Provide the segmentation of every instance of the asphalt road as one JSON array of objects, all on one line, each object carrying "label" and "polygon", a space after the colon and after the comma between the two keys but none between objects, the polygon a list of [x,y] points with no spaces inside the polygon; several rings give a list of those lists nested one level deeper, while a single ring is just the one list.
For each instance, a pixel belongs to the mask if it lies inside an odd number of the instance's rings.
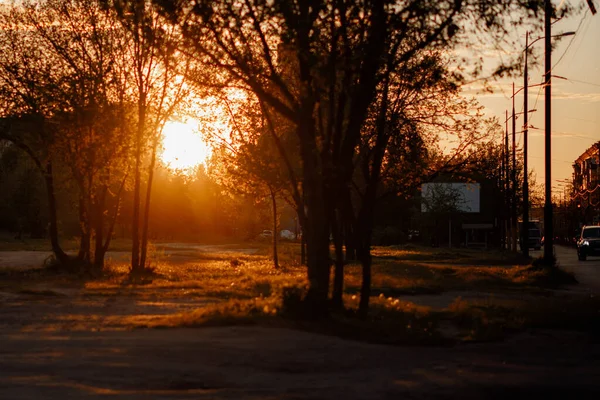
[{"label": "asphalt road", "polygon": [[[555,246],[555,253],[560,267],[567,271],[574,273],[576,278],[579,282],[578,289],[590,292],[595,294],[600,292],[600,257],[588,257],[586,261],[579,261],[577,257],[577,253],[575,248],[563,246]],[[532,254],[535,258],[537,252],[533,252]]]},{"label": "asphalt road", "polygon": [[318,400],[337,399],[352,400],[375,399],[387,400],[406,399],[468,400],[485,399],[497,400],[516,399],[600,399],[598,358],[600,354],[600,346],[584,335],[564,332],[545,332],[535,335],[528,333],[508,338],[505,342],[458,345],[450,348],[385,346],[349,341],[338,338],[284,329],[253,327],[215,327],[198,329],[147,330],[112,332],[0,332],[0,400],[70,399],[161,400],[171,399],[258,400]]}]

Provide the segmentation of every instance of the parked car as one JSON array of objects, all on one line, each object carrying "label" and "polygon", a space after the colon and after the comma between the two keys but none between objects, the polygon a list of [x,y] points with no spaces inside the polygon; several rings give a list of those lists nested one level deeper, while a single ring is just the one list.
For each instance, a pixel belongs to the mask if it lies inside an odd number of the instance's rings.
[{"label": "parked car", "polygon": [[577,242],[577,248],[578,260],[585,261],[588,256],[600,256],[600,226],[584,226],[581,231],[581,234]]}]

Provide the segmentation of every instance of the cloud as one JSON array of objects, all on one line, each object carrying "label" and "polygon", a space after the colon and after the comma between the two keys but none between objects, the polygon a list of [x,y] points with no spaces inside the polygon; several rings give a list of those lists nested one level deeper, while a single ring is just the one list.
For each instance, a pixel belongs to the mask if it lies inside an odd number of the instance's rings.
[{"label": "cloud", "polygon": [[552,97],[553,100],[571,100],[594,103],[595,102],[600,102],[600,93],[581,93],[569,92],[563,91],[559,89],[553,88]]},{"label": "cloud", "polygon": [[[465,85],[462,89],[463,96],[474,96],[480,98],[499,98],[510,99],[512,94],[512,81],[506,81],[504,82],[496,82],[489,86],[493,89],[492,93],[485,91],[484,86],[481,82],[476,82]],[[556,83],[554,79],[552,90],[552,100],[571,100],[590,103],[600,102],[600,92],[587,92],[583,91],[579,92],[566,91],[562,89]],[[541,97],[543,97],[543,86],[536,86],[532,87],[530,82],[530,87],[529,92],[530,96],[537,96],[538,91],[542,90]],[[518,91],[518,96],[522,96],[521,82],[515,85],[515,90]]]},{"label": "cloud", "polygon": [[462,94],[466,96],[470,96],[492,98],[497,98],[510,99],[512,92],[512,83],[496,82],[487,86],[493,90],[493,92],[487,91],[485,86],[480,82],[475,82],[473,83],[467,84],[462,87]]}]

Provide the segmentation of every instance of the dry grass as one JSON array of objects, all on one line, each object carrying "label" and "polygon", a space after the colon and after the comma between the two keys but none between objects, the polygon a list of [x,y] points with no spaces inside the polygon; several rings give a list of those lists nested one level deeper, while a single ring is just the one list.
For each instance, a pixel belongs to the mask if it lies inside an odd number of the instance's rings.
[{"label": "dry grass", "polygon": [[448,308],[446,317],[452,320],[460,329],[460,338],[465,341],[492,341],[504,338],[508,334],[529,329],[548,329],[573,330],[587,332],[596,337],[600,334],[600,298],[592,295],[567,298],[531,298],[526,301],[509,300],[490,297],[484,300],[470,301],[458,298]]},{"label": "dry grass", "polygon": [[[299,265],[299,246],[294,243],[282,243],[280,255],[281,268],[274,269],[269,256],[269,243],[246,243],[239,245],[216,245],[211,248],[198,248],[181,243],[152,246],[148,255],[155,272],[141,283],[129,280],[129,264],[117,261],[107,261],[105,276],[99,279],[91,279],[63,274],[52,274],[47,271],[0,271],[0,289],[38,297],[64,299],[71,304],[85,304],[77,314],[70,311],[54,317],[55,325],[85,329],[92,320],[97,330],[107,326],[115,328],[197,326],[232,324],[257,324],[290,327],[381,343],[440,344],[448,343],[440,333],[440,323],[450,320],[460,327],[460,338],[468,340],[488,340],[501,338],[506,332],[534,325],[534,311],[512,312],[519,304],[476,303],[458,300],[447,310],[432,309],[418,304],[411,295],[441,293],[452,290],[509,293],[519,291],[545,293],[544,271],[531,269],[518,258],[513,259],[502,253],[410,247],[374,248],[371,312],[367,321],[357,317],[361,271],[359,263],[352,263],[346,266],[344,302],[347,310],[333,315],[328,321],[310,322],[291,318],[283,297],[284,287],[306,287],[306,268]],[[115,302],[121,302],[120,310],[104,308]],[[245,254],[245,249],[253,249],[254,254]]]},{"label": "dry grass", "polygon": [[277,292],[285,285],[301,285],[305,283],[306,275],[304,268],[291,266],[274,269],[271,262],[265,256],[231,254],[225,253],[212,253],[196,256],[194,261],[188,261],[178,260],[174,263],[169,257],[162,261],[153,261],[154,273],[142,286],[128,281],[129,265],[121,263],[112,263],[106,267],[108,271],[105,279],[86,282],[86,288],[90,291],[106,291],[110,289],[126,290],[153,293],[159,297],[170,296],[205,296],[219,298],[223,300],[242,299],[249,299],[260,296],[268,297]]},{"label": "dry grass", "polygon": [[[213,296],[228,299],[251,299],[258,296],[268,297],[279,292],[283,286],[301,286],[306,284],[306,268],[299,265],[298,245],[291,243],[283,243],[280,256],[281,267],[275,270],[268,254],[270,245],[255,243],[231,246],[231,251],[219,247],[219,252],[181,249],[175,253],[166,246],[151,247],[150,262],[156,272],[143,286],[128,283],[127,276],[129,267],[126,263],[109,262],[105,279],[86,282],[86,288],[90,290],[113,288],[142,288],[146,291],[150,290],[163,291],[183,289],[198,296]],[[439,251],[427,249],[397,249],[389,248],[374,248],[374,257],[372,286],[374,296],[396,297],[402,295],[429,293],[440,293],[451,290],[513,290],[538,285],[543,271],[530,270],[526,265],[495,265],[487,259],[484,264],[478,264],[476,258],[483,259],[481,252],[451,251]],[[349,296],[356,295],[360,289],[362,271],[359,263],[349,263],[345,269],[345,288]],[[233,251],[250,246],[257,246],[256,254],[241,254]],[[456,264],[456,260],[467,260],[471,256],[472,264]],[[484,253],[502,260],[497,253]]]},{"label": "dry grass", "polygon": [[[520,257],[501,252],[460,249],[437,249],[411,246],[393,247],[375,248],[373,252],[374,257],[372,286],[375,293],[383,293],[387,296],[442,293],[446,291],[467,291],[472,290],[483,291],[504,290],[502,291],[521,290],[527,286],[531,290],[544,288],[543,271],[534,271],[529,269],[529,264]],[[346,269],[346,287],[348,291],[354,293],[360,289],[361,269],[359,264],[351,264]]]}]

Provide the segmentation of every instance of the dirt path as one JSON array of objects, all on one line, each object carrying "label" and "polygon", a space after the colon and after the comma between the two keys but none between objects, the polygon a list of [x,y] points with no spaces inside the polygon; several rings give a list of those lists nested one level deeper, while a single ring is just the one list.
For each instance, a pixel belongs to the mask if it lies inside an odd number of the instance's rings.
[{"label": "dirt path", "polygon": [[[243,248],[236,245],[206,245],[183,243],[159,243],[155,244],[159,249],[164,248],[163,252],[165,256],[176,256],[181,254],[188,260],[194,252],[203,253],[226,253],[247,255],[256,253],[258,249],[253,247]],[[17,270],[25,270],[35,268],[41,268],[45,260],[53,254],[47,251],[22,251],[0,251],[0,268],[9,268]],[[106,260],[124,261],[126,262],[130,260],[130,253],[126,251],[109,251],[106,255]]]}]

